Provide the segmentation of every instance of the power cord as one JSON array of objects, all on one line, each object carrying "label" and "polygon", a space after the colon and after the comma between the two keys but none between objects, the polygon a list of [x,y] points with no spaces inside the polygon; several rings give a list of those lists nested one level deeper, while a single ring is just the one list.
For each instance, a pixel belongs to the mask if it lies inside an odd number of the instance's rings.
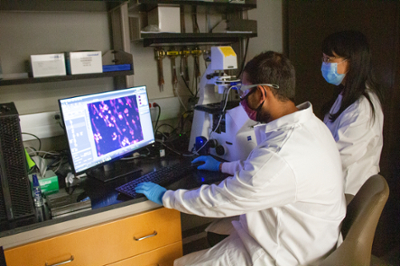
[{"label": "power cord", "polygon": [[244,57],[242,61],[241,68],[237,76],[236,77],[236,78],[240,78],[241,75],[243,71],[245,62],[247,57],[247,55],[249,44],[249,38],[247,38],[246,41],[246,47]]},{"label": "power cord", "polygon": [[41,139],[37,136],[33,134],[24,132],[21,132],[21,134],[23,134],[32,136],[38,140],[39,144],[39,146],[38,150],[41,150],[42,142],[41,144]]},{"label": "power cord", "polygon": [[153,107],[158,107],[159,111],[158,109],[158,114],[154,128],[156,129],[157,128],[157,124],[158,124],[161,112],[161,108],[159,104],[158,106],[158,104],[154,102],[153,105]]},{"label": "power cord", "polygon": [[180,76],[182,79],[185,85],[185,86],[189,92],[193,97],[195,96],[191,89],[190,88],[187,82],[184,77],[184,73],[182,69],[183,69],[183,57],[182,55],[180,62]]},{"label": "power cord", "polygon": [[225,113],[226,105],[227,107],[228,97],[229,93],[234,86],[231,86],[223,96],[225,100],[225,101],[222,111],[221,109],[220,117],[216,126],[209,134],[209,138],[208,139],[198,150],[194,150],[194,146],[192,150],[195,155],[199,155],[198,152],[206,146],[210,140],[213,133],[219,128],[222,118]]}]

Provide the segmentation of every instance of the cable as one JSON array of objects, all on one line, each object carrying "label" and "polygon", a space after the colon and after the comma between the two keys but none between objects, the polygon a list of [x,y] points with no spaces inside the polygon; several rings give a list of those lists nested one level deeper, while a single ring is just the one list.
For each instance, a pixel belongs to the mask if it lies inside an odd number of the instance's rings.
[{"label": "cable", "polygon": [[168,140],[169,137],[167,135],[166,136],[164,132],[159,131],[159,133],[166,139],[163,141]]},{"label": "cable", "polygon": [[[54,169],[55,174],[60,168],[63,164],[63,163],[65,156],[59,152],[51,151],[52,152],[42,151],[37,151],[30,147],[26,147],[31,150],[28,154],[29,155],[34,157],[31,158],[35,161],[36,165],[36,172],[40,173],[41,176],[45,176],[46,172],[50,169]],[[29,173],[33,173],[32,169]],[[46,162],[49,160],[51,162]],[[68,161],[67,159],[66,162]]]},{"label": "cable", "polygon": [[40,156],[39,153],[42,153],[46,155],[60,156],[60,153],[56,152],[52,152],[40,151],[33,151],[36,153],[34,154],[27,153],[30,155],[35,155]]},{"label": "cable", "polygon": [[196,90],[195,97],[197,97],[199,91],[198,86],[199,81],[198,80],[199,77],[196,76],[196,73],[200,73],[199,57],[195,57],[194,59],[196,70],[194,71],[194,75],[196,82]]},{"label": "cable", "polygon": [[148,147],[145,147],[147,151],[147,154],[140,154],[140,152],[138,156],[124,157],[119,160],[131,160],[136,159],[141,157],[144,158],[154,159],[155,157],[154,158],[150,157],[148,157],[151,153]]},{"label": "cable", "polygon": [[187,109],[180,96],[177,89],[174,89],[175,92],[178,98],[178,100],[179,100],[181,105],[184,109],[186,112]]},{"label": "cable", "polygon": [[168,124],[162,124],[157,127],[159,128],[156,128],[156,133],[159,129],[160,128],[163,126],[168,126],[172,128],[174,130],[176,129],[172,126]]},{"label": "cable", "polygon": [[[25,149],[28,149],[34,152],[35,153],[38,151],[34,148],[29,146],[26,146]],[[30,155],[31,155],[29,152],[27,153]]]},{"label": "cable", "polygon": [[180,66],[180,75],[182,79],[183,80],[186,87],[190,93],[193,97],[195,96],[193,92],[191,90],[184,77],[184,74],[182,70],[183,57],[181,57]]},{"label": "cable", "polygon": [[54,170],[53,170],[55,174],[57,171],[58,171],[63,163],[63,161],[65,157],[63,155],[59,161],[59,164],[57,168]]},{"label": "cable", "polygon": [[193,6],[192,13],[192,19],[193,29],[193,33],[200,33],[200,30],[197,19],[197,10],[196,6]]},{"label": "cable", "polygon": [[223,109],[221,110],[221,114],[218,122],[216,127],[209,133],[209,139],[197,150],[193,152],[195,155],[199,155],[198,152],[199,151],[207,145],[207,144],[210,140],[213,133],[219,128],[220,124],[220,123],[225,112],[226,106],[227,106],[228,98],[229,93],[234,86],[231,86],[226,93],[225,101]]},{"label": "cable", "polygon": [[41,150],[41,146],[42,146],[40,138],[33,134],[24,132],[21,132],[21,134],[31,135],[32,136],[36,138],[39,142],[39,146],[38,150]]},{"label": "cable", "polygon": [[210,30],[209,28],[209,33],[213,33],[211,32],[223,21],[225,21],[225,19],[222,19],[216,23]]},{"label": "cable", "polygon": [[178,98],[181,104],[185,111],[187,111],[187,108],[184,104],[181,98],[177,92]]},{"label": "cable", "polygon": [[189,115],[185,117],[183,117],[187,114],[194,113],[194,111],[192,110],[187,110],[189,111],[184,111],[186,112],[182,113],[179,124],[178,123],[178,127],[180,127],[180,133],[181,131],[181,134],[184,129],[184,126],[185,122],[189,119],[186,119],[190,116]]},{"label": "cable", "polygon": [[[198,77],[196,75],[196,71],[194,68],[193,73],[193,82],[194,82],[196,83],[192,86],[195,86],[195,93],[194,97],[197,97],[198,95],[199,90],[198,87]],[[198,66],[197,68],[198,64],[195,58],[194,60],[196,67],[197,70]]]},{"label": "cable", "polygon": [[160,116],[161,112],[161,108],[157,103],[153,103],[153,108],[154,106],[159,108],[159,110],[158,114],[154,128],[157,128],[157,126]]},{"label": "cable", "polygon": [[62,121],[61,123],[61,118],[60,120],[59,118],[58,123],[62,129],[65,129],[65,126],[64,128]]},{"label": "cable", "polygon": [[246,46],[245,53],[242,63],[240,71],[236,77],[236,78],[240,78],[241,75],[243,71],[245,62],[246,60],[248,50],[249,44],[249,38],[247,38],[246,41]]},{"label": "cable", "polygon": [[179,152],[174,149],[173,149],[168,146],[161,140],[156,139],[155,141],[159,143],[168,149],[177,154],[181,156],[183,155],[183,154]]}]

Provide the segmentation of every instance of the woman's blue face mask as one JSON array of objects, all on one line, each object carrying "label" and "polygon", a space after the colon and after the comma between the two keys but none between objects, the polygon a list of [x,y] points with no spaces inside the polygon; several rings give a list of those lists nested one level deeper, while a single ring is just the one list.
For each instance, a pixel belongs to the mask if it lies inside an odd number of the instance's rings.
[{"label": "woman's blue face mask", "polygon": [[333,63],[323,62],[321,67],[322,75],[328,83],[332,84],[337,86],[338,85],[342,82],[345,76],[345,74],[338,74],[337,69],[337,65],[347,61],[347,59],[339,63]]}]

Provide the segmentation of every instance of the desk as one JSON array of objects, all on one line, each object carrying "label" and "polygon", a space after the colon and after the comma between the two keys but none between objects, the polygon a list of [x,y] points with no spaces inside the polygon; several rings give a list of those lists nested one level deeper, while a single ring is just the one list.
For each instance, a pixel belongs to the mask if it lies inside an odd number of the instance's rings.
[{"label": "desk", "polygon": [[[0,244],[3,248],[8,265],[28,265],[20,261],[23,257],[29,258],[29,265],[43,265],[69,260],[73,255],[75,260],[67,265],[109,265],[118,263],[114,265],[131,265],[135,261],[155,259],[155,263],[167,261],[167,265],[182,254],[181,229],[179,212],[163,208],[145,198],[130,199],[119,196],[114,188],[128,181],[134,177],[124,177],[108,183],[89,178],[78,184],[83,187],[92,201],[92,210],[61,218],[32,223],[0,231]],[[223,178],[222,174],[203,171],[197,171],[192,174],[179,180],[167,188],[171,189],[199,187],[201,184],[214,182]],[[163,166],[183,161],[187,163],[187,159],[174,158],[169,160],[135,160],[131,162],[142,169],[146,173]],[[147,238],[140,243],[148,242],[148,244],[125,248],[135,242],[132,237],[140,238],[151,235],[157,230],[157,236]],[[33,258],[37,258],[38,262],[33,263]]]}]

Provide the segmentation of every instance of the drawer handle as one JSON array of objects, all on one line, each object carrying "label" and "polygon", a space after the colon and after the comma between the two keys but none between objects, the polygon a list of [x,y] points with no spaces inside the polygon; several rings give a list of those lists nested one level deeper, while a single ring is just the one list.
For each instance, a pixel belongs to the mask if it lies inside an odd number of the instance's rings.
[{"label": "drawer handle", "polygon": [[153,237],[157,235],[157,233],[155,230],[154,233],[140,238],[133,237],[133,238],[135,241],[139,241],[143,240],[147,238]]},{"label": "drawer handle", "polygon": [[45,266],[56,266],[69,263],[73,261],[74,259],[75,258],[71,255],[70,259],[65,261],[54,264],[48,265],[49,264],[45,263]]}]

